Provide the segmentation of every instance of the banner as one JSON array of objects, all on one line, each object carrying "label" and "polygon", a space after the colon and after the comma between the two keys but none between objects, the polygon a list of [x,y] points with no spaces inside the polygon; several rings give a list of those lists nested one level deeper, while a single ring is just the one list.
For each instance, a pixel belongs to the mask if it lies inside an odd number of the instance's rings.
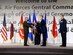
[{"label": "banner", "polygon": [[[73,0],[0,0],[0,34],[1,32],[3,22],[3,18],[4,12],[6,14],[6,18],[7,24],[6,22],[7,26],[7,33],[9,33],[10,33],[10,22],[13,22],[14,26],[14,30],[15,28],[14,32],[15,34],[14,35],[14,39],[12,40],[18,41],[16,42],[20,41],[20,39],[17,34],[18,34],[19,26],[19,22],[21,14],[23,14],[23,20],[25,17],[29,17],[29,12],[31,15],[31,22],[33,18],[33,13],[34,9],[36,13],[36,18],[38,21],[39,15],[43,15],[44,16],[46,10],[46,17],[47,15],[46,20],[47,18],[46,23],[48,34],[47,44],[48,43],[53,43],[53,41],[51,33],[53,21],[53,16],[57,17],[56,18],[57,25],[57,29],[59,29],[59,26],[60,14],[64,14],[66,16],[64,16],[67,21],[67,31],[68,29],[67,36],[67,43],[73,43],[73,37],[72,39],[73,33],[73,11],[72,13],[73,9]],[[61,38],[60,33],[58,33],[59,35],[57,39],[56,38],[56,43],[61,43]],[[0,42],[2,42],[2,37],[0,37]],[[8,38],[10,38],[10,34],[8,36]]]}]

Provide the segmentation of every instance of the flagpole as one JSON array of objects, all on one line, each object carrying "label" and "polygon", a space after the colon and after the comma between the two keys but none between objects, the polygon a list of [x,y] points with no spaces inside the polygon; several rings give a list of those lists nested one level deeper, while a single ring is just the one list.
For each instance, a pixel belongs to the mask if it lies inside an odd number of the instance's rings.
[{"label": "flagpole", "polygon": [[55,44],[55,38],[53,41],[53,44]]},{"label": "flagpole", "polygon": [[4,45],[4,41],[3,39],[3,43]]},{"label": "flagpole", "polygon": [[12,38],[11,40],[11,45],[12,43]]},{"label": "flagpole", "polygon": [[11,39],[11,44],[13,44],[13,39]]},{"label": "flagpole", "polygon": [[14,45],[15,43],[15,35],[14,37]]},{"label": "flagpole", "polygon": [[20,43],[18,44],[21,44],[21,40],[20,38]]},{"label": "flagpole", "polygon": [[15,43],[15,38],[16,34],[14,37],[14,45]]},{"label": "flagpole", "polygon": [[52,32],[51,34],[53,42],[54,45],[55,43],[55,38],[53,38]]}]

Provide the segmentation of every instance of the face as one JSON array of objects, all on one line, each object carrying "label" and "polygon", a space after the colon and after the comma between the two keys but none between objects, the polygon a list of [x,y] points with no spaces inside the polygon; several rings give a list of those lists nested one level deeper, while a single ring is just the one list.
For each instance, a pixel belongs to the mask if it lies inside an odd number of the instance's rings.
[{"label": "face", "polygon": [[25,17],[25,21],[28,21],[28,17]]},{"label": "face", "polygon": [[60,19],[62,20],[64,18],[61,14],[60,18],[61,17]]},{"label": "face", "polygon": [[43,18],[43,16],[40,16],[40,20],[44,19]]}]

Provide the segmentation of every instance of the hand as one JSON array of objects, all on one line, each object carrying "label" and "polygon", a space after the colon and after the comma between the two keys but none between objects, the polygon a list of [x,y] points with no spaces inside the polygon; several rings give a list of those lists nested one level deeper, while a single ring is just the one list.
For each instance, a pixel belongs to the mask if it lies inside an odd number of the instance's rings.
[{"label": "hand", "polygon": [[38,23],[34,23],[34,26],[38,25],[36,24]]}]

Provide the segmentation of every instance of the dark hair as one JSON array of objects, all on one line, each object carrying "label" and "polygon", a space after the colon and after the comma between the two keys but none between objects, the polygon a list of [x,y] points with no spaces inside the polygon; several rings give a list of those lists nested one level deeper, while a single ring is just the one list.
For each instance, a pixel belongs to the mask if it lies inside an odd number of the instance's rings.
[{"label": "dark hair", "polygon": [[25,19],[27,18],[29,17],[25,17]]},{"label": "dark hair", "polygon": [[61,14],[62,17],[65,17],[63,16],[65,15]]}]

